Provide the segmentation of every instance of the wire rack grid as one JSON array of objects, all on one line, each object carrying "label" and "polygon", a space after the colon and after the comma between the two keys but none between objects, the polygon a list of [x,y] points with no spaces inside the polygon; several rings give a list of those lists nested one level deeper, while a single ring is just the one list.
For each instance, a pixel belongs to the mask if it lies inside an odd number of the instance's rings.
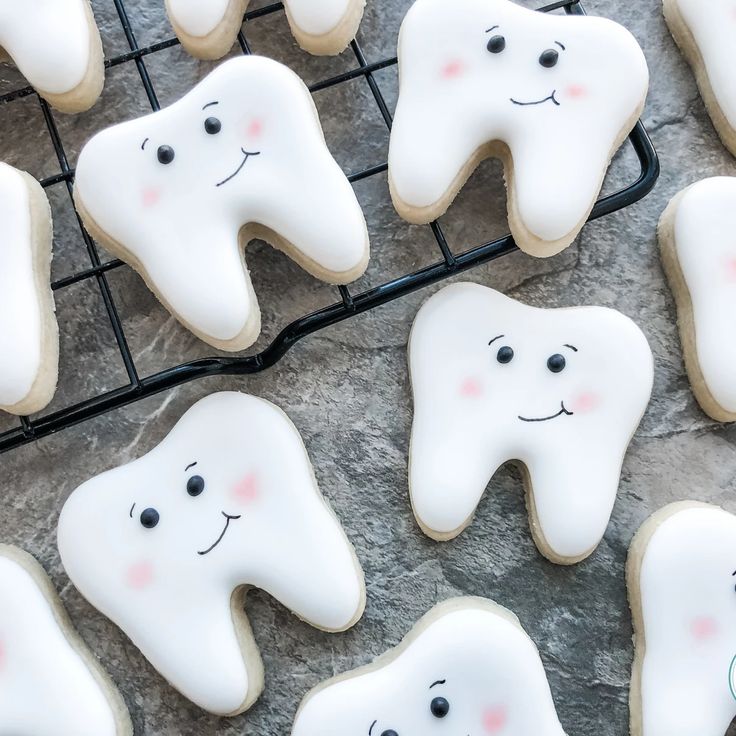
[{"label": "wire rack grid", "polygon": [[[18,425],[0,434],[0,453],[4,452],[167,389],[205,376],[250,374],[272,367],[297,341],[314,332],[372,309],[419,289],[516,250],[516,245],[510,235],[472,247],[459,253],[453,253],[438,221],[429,225],[439,256],[439,261],[412,273],[407,273],[357,293],[344,286],[337,287],[337,301],[288,324],[262,352],[246,356],[221,356],[194,360],[145,376],[139,375],[107,277],[108,273],[125,265],[119,259],[102,260],[96,245],[77,216],[90,266],[52,283],[52,290],[59,291],[83,281],[93,280],[99,289],[128,381],[125,385],[85,399],[50,413],[32,417],[20,417]],[[596,219],[629,206],[646,196],[652,189],[659,175],[659,165],[656,153],[642,123],[638,122],[629,138],[642,170],[631,184],[598,200],[589,218]],[[178,44],[178,39],[172,38],[143,47],[138,44],[124,0],[112,0],[130,51],[105,61],[108,68],[134,63],[152,111],[161,109],[154,86],[145,58]],[[369,61],[357,39],[350,44],[356,65],[340,74],[321,80],[310,86],[310,92],[314,93],[358,79],[364,80],[387,128],[391,129],[392,115],[374,74],[399,63],[396,57]],[[64,183],[71,199],[75,173],[69,163],[53,113],[45,100],[37,98],[60,169],[59,173],[40,181],[44,188]],[[284,11],[283,2],[276,2],[246,13],[237,41],[243,54],[252,53],[247,38],[248,24],[268,15]],[[561,0],[539,8],[540,13],[562,10],[571,15],[585,14],[580,0]],[[352,174],[348,177],[352,184],[387,171],[387,163],[382,162]],[[0,106],[36,94],[30,86],[0,95]]]}]

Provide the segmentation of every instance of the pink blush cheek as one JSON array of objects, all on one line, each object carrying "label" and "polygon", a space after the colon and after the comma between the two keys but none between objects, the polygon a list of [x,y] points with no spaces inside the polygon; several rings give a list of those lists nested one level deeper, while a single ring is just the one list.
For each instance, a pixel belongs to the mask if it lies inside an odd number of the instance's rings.
[{"label": "pink blush cheek", "polygon": [[152,563],[147,561],[143,561],[132,565],[126,570],[125,577],[126,586],[134,590],[142,590],[148,587],[153,581],[154,576]]},{"label": "pink blush cheek", "polygon": [[727,258],[725,264],[725,275],[727,283],[736,283],[736,258]]},{"label": "pink blush cheek", "polygon": [[465,68],[464,64],[459,60],[451,60],[442,68],[441,77],[448,80],[457,78],[463,75]]},{"label": "pink blush cheek", "polygon": [[249,505],[258,499],[259,495],[258,483],[255,474],[249,474],[243,478],[233,487],[232,492],[233,501],[241,505]]},{"label": "pink blush cheek", "polygon": [[161,195],[161,191],[156,188],[145,188],[142,193],[142,204],[144,208],[150,208],[155,206],[160,201]]},{"label": "pink blush cheek", "polygon": [[586,88],[584,86],[577,84],[571,84],[564,89],[564,95],[568,98],[574,100],[580,100],[586,97],[588,93]]},{"label": "pink blush cheek", "polygon": [[587,391],[583,391],[573,398],[569,408],[574,414],[583,414],[590,413],[597,409],[600,405],[601,401],[600,397],[595,393]]},{"label": "pink blush cheek", "polygon": [[262,136],[263,130],[263,124],[261,120],[256,118],[252,120],[247,124],[245,132],[247,138],[252,141],[257,140]]},{"label": "pink blush cheek", "polygon": [[487,734],[497,734],[504,728],[507,722],[507,714],[506,709],[502,706],[498,706],[496,707],[487,709],[483,715],[483,726]]},{"label": "pink blush cheek", "polygon": [[479,380],[473,377],[468,377],[461,383],[459,391],[461,396],[467,398],[478,398],[483,395],[483,387]]},{"label": "pink blush cheek", "polygon": [[708,617],[698,617],[693,619],[690,625],[691,634],[696,641],[701,642],[706,642],[712,639],[718,634],[719,628],[715,619]]}]

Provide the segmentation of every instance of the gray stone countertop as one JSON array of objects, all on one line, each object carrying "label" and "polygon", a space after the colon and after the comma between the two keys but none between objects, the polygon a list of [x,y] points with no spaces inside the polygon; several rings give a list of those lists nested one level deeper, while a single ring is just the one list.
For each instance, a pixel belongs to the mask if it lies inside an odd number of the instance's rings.
[{"label": "gray stone countertop", "polygon": [[[102,416],[0,457],[0,541],[19,545],[36,556],[51,575],[76,626],[120,687],[139,735],[219,736],[288,734],[297,705],[309,688],[327,677],[366,663],[398,642],[416,620],[436,602],[460,594],[485,595],[515,611],[541,651],[562,724],[570,736],[618,736],[628,733],[628,688],[632,655],[632,631],[624,580],[624,560],[633,533],[649,514],[670,501],[694,498],[735,510],[735,428],[710,421],[697,407],[684,372],[672,298],[661,269],[655,235],[656,221],[669,199],[681,188],[707,175],[736,175],[736,162],[721,145],[700,100],[692,74],[671,39],[661,15],[660,0],[586,0],[587,12],[611,17],[631,29],[645,49],[653,77],[644,120],[661,158],[662,176],[654,192],[640,204],[586,226],[576,244],[552,260],[539,260],[517,253],[465,275],[533,305],[548,307],[597,304],[616,308],[635,319],[647,335],[656,360],[654,397],[626,456],[618,499],[604,540],[592,558],[572,568],[555,567],[539,555],[530,537],[520,475],[510,467],[500,470],[490,484],[473,524],[453,543],[437,544],[420,533],[409,508],[406,467],[412,409],[405,350],[412,318],[432,288],[312,336],[296,346],[275,368],[248,378],[205,379]],[[367,578],[368,604],[364,619],[348,634],[328,636],[307,626],[258,590],[249,595],[248,611],[266,666],[266,690],[251,712],[227,721],[204,713],[171,689],[119,630],[87,604],[69,582],[61,566],[55,542],[56,519],[68,494],[86,478],[148,452],[196,399],[223,388],[261,395],[283,407],[301,430],[322,488],[356,547]],[[62,348],[60,388],[52,410],[125,383],[125,375],[97,287],[89,280],[57,294]],[[145,374],[212,352],[173,320],[128,267],[111,272],[109,279],[140,372]],[[386,160],[388,135],[364,79],[315,94],[329,146],[348,173]],[[394,213],[383,174],[355,187],[368,218],[374,259],[358,289],[434,262],[438,255],[428,229],[406,225]],[[332,301],[335,291],[309,277],[283,256],[260,243],[249,247],[248,257],[263,312],[262,348],[290,320]],[[498,162],[482,164],[443,221],[451,246],[459,251],[506,232],[505,194]],[[92,111],[74,117],[58,115],[60,134],[72,166],[82,145],[97,129],[149,111],[133,62],[112,68],[102,100]],[[31,96],[0,107],[0,158],[41,178],[59,172],[36,97]],[[254,51],[283,60],[310,83],[354,65],[350,51],[335,59],[312,58],[295,47],[282,13],[254,21],[247,30]],[[175,100],[212,69],[175,47],[150,56],[146,61],[162,105]],[[64,184],[49,188],[56,223],[54,275],[57,279],[89,264]],[[359,37],[371,62],[394,54],[399,23],[411,0],[370,0]],[[125,0],[141,45],[171,37],[161,0]],[[112,0],[92,0],[108,57],[128,50]],[[639,169],[628,143],[614,162],[604,190],[630,182]],[[395,67],[376,75],[392,107],[398,86]],[[1,66],[0,93],[23,85],[15,70]]]}]

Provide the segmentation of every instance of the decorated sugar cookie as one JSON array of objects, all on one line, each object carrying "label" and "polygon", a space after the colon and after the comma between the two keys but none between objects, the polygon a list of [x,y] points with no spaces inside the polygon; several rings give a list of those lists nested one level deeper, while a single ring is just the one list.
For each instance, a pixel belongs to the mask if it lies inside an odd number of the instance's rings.
[{"label": "decorated sugar cookie", "polygon": [[654,514],[642,527],[632,542],[627,567],[627,580],[635,632],[635,657],[630,695],[632,736],[724,736],[736,712],[736,517],[715,506],[686,502],[671,505]]},{"label": "decorated sugar cookie", "polygon": [[14,547],[0,544],[0,736],[133,736],[132,726],[123,700],[97,660],[74,630],[50,581],[41,567],[31,556]]},{"label": "decorated sugar cookie", "polygon": [[678,320],[687,370],[694,393],[703,410],[718,421],[736,421],[736,342],[732,337],[734,330],[733,316],[736,310],[736,178],[717,177],[698,182],[676,196],[665,211],[660,221],[659,237],[664,267],[678,306]]},{"label": "decorated sugar cookie", "polygon": [[88,0],[0,0],[0,57],[9,57],[40,95],[61,112],[75,113],[89,109],[100,96],[104,81],[104,64],[101,40]]},{"label": "decorated sugar cookie", "polygon": [[653,357],[645,336],[631,320],[613,309],[586,307],[552,310],[528,307],[488,288],[467,282],[443,288],[423,305],[415,319],[409,343],[409,360],[414,399],[409,475],[412,506],[422,530],[436,540],[449,540],[460,534],[469,523],[490,479],[501,465],[512,460],[523,464],[532,534],[541,552],[554,563],[571,564],[590,556],[604,535],[617,493],[624,454],[650,399],[653,381]]},{"label": "decorated sugar cookie", "polygon": [[439,605],[423,617],[398,647],[368,666],[335,678],[315,688],[302,702],[291,736],[414,736],[435,733],[480,736],[564,736],[537,648],[510,611],[482,598],[457,598]]},{"label": "decorated sugar cookie", "polygon": [[736,77],[733,72],[733,42],[736,29],[736,7],[732,0],[663,0],[665,19],[676,42],[694,71],[700,92],[717,131],[728,149],[736,156]]},{"label": "decorated sugar cookie", "polygon": [[50,207],[43,189],[30,175],[0,163],[0,270],[0,409],[16,414],[30,414],[41,410],[50,402],[56,387],[58,371],[58,329],[54,312],[54,301],[50,286],[50,266],[52,254],[52,224]]},{"label": "decorated sugar cookie", "polygon": [[[369,247],[366,223],[352,188],[328,150],[310,94],[299,78],[284,65],[262,57],[239,57],[221,65],[180,101],[160,112],[107,129],[94,137],[82,150],[76,172],[75,203],[88,229],[104,246],[138,270],[162,302],[185,326],[214,347],[231,351],[244,350],[256,340],[260,330],[260,311],[244,261],[243,249],[252,238],[261,238],[289,255],[314,276],[332,283],[347,283],[359,277],[368,265]],[[116,177],[108,176],[113,165]]]},{"label": "decorated sugar cookie", "polygon": [[536,256],[552,256],[571,244],[586,220],[597,197],[610,160],[636,122],[642,110],[648,87],[648,69],[640,46],[626,29],[607,19],[539,13],[504,0],[416,0],[403,22],[399,42],[400,94],[390,141],[389,177],[393,201],[400,215],[412,223],[426,223],[444,214],[479,162],[492,155],[505,162],[511,232],[521,250]]},{"label": "decorated sugar cookie", "polygon": [[73,493],[64,506],[59,523],[59,550],[69,577],[88,601],[120,626],[163,677],[193,702],[216,714],[233,715],[248,709],[263,688],[263,666],[243,608],[247,586],[260,587],[313,626],[333,633],[347,629],[361,617],[365,602],[363,575],[350,543],[318,490],[313,471],[298,431],[282,411],[265,400],[237,393],[217,393],[193,405],[162,443],[140,459],[89,480]]},{"label": "decorated sugar cookie", "polygon": [[[219,59],[229,52],[241,27],[249,0],[166,0],[167,12],[177,35],[188,52],[197,57],[205,59]],[[296,40],[303,49],[317,55],[335,55],[343,51],[356,34],[362,18],[365,0],[285,0],[284,5],[289,24]]]}]

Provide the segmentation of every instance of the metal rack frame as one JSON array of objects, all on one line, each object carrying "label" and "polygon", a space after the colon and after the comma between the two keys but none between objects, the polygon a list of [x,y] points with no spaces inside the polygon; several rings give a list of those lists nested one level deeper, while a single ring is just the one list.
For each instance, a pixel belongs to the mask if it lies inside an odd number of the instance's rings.
[{"label": "metal rack frame", "polygon": [[[54,282],[52,288],[57,291],[86,280],[96,280],[128,379],[128,384],[47,414],[19,418],[19,426],[0,434],[0,453],[39,439],[50,434],[162,391],[205,376],[251,374],[275,365],[297,341],[312,333],[387,303],[419,289],[514,251],[517,247],[510,235],[472,247],[458,254],[452,253],[439,222],[429,224],[440,255],[438,262],[412,273],[408,273],[355,294],[346,286],[335,287],[338,293],[335,302],[286,326],[262,352],[247,356],[220,356],[189,361],[143,377],[137,370],[107,278],[107,273],[124,265],[120,260],[102,261],[94,241],[79,220],[79,224],[90,264],[87,268]],[[640,174],[632,184],[599,200],[595,205],[589,219],[593,220],[622,209],[642,199],[651,191],[659,175],[659,165],[656,153],[642,123],[638,122],[629,137],[641,167]],[[392,116],[375,76],[376,72],[397,65],[397,57],[368,61],[358,40],[350,45],[356,65],[348,71],[312,84],[309,90],[313,93],[360,78],[366,81],[381,116],[390,131]],[[140,48],[133,32],[124,0],[112,0],[131,51],[105,61],[108,68],[134,62],[151,107],[155,112],[160,106],[146,63],[146,57],[178,44],[174,38]],[[61,172],[41,181],[44,188],[64,182],[71,200],[75,173],[69,164],[53,113],[45,101],[38,99]],[[538,10],[545,12],[562,9],[569,14],[585,14],[579,0],[560,0]],[[245,13],[244,24],[283,10],[282,2],[275,2],[263,8]],[[388,164],[380,163],[351,175],[348,179],[353,183],[385,172]],[[0,106],[36,93],[30,86],[0,96]],[[252,53],[243,28],[237,39],[243,54]]]}]

